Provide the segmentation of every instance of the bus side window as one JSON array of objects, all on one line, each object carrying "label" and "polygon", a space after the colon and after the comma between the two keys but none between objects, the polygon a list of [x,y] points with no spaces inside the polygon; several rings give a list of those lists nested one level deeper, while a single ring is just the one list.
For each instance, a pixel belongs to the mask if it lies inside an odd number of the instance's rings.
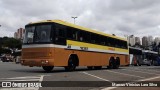
[{"label": "bus side window", "polygon": [[84,31],[79,31],[78,33],[77,31],[78,37],[78,41],[83,41],[83,39],[82,32]]},{"label": "bus side window", "polygon": [[108,45],[112,47],[113,47],[115,46],[114,41],[115,43],[115,39],[113,38],[109,38],[108,36]]},{"label": "bus side window", "polygon": [[66,43],[66,31],[65,27],[61,26],[63,25],[58,25],[57,23],[55,30],[55,42],[58,44],[65,45]]},{"label": "bus side window", "polygon": [[67,28],[67,39],[73,40],[77,40],[77,34],[78,30],[76,28],[68,27]]},{"label": "bus side window", "polygon": [[78,36],[78,40],[84,42],[90,42],[90,33],[85,31],[80,31],[79,29]]},{"label": "bus side window", "polygon": [[98,44],[99,44],[99,36],[97,34],[91,33],[90,37],[91,35],[91,43]]}]

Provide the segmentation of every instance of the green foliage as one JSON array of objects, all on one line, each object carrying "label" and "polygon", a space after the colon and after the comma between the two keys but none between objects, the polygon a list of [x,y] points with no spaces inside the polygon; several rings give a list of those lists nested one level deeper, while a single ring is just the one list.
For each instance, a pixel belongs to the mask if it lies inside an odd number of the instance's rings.
[{"label": "green foliage", "polygon": [[18,40],[13,38],[3,37],[2,47],[3,46],[4,47],[13,48],[11,49],[15,48],[19,48],[20,49],[22,45],[22,44],[21,40]]},{"label": "green foliage", "polygon": [[7,49],[2,48],[1,47],[0,54],[4,53],[7,54],[11,54],[13,52],[9,49]]}]

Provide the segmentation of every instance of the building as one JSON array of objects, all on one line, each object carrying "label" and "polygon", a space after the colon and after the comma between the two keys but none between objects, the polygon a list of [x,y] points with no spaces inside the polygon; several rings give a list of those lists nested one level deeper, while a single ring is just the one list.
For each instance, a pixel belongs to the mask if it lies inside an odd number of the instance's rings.
[{"label": "building", "polygon": [[17,39],[23,39],[25,31],[25,29],[21,28],[20,27],[17,31],[17,32],[14,33],[14,38]]},{"label": "building", "polygon": [[154,41],[156,44],[156,46],[158,46],[160,42],[160,37],[156,37],[154,40]]},{"label": "building", "polygon": [[152,36],[148,36],[148,46],[151,46],[153,43],[153,37]]},{"label": "building", "polygon": [[148,37],[146,36],[145,35],[142,39],[142,46],[147,47],[148,47]]},{"label": "building", "polygon": [[130,35],[128,38],[128,41],[130,46],[134,46],[135,44],[135,39],[134,35]]},{"label": "building", "polygon": [[141,45],[141,42],[140,37],[135,37],[135,44]]},{"label": "building", "polygon": [[14,34],[14,38],[17,39],[18,39],[18,35],[16,31]]}]

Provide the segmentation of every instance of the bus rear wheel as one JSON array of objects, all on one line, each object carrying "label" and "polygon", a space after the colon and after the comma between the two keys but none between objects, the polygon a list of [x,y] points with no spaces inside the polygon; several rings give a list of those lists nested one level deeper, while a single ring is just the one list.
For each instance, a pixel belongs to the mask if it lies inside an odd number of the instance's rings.
[{"label": "bus rear wheel", "polygon": [[54,67],[52,66],[42,66],[43,69],[48,72],[53,70]]}]

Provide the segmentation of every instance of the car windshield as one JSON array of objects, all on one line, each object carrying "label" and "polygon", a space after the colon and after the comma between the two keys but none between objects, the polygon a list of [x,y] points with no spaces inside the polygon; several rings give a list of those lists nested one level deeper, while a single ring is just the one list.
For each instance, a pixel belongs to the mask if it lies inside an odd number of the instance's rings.
[{"label": "car windshield", "polygon": [[34,26],[28,26],[26,27],[26,31],[24,41],[23,43],[28,43],[26,44],[33,43],[47,43],[51,42],[50,34],[51,32],[51,25],[38,25]]}]

